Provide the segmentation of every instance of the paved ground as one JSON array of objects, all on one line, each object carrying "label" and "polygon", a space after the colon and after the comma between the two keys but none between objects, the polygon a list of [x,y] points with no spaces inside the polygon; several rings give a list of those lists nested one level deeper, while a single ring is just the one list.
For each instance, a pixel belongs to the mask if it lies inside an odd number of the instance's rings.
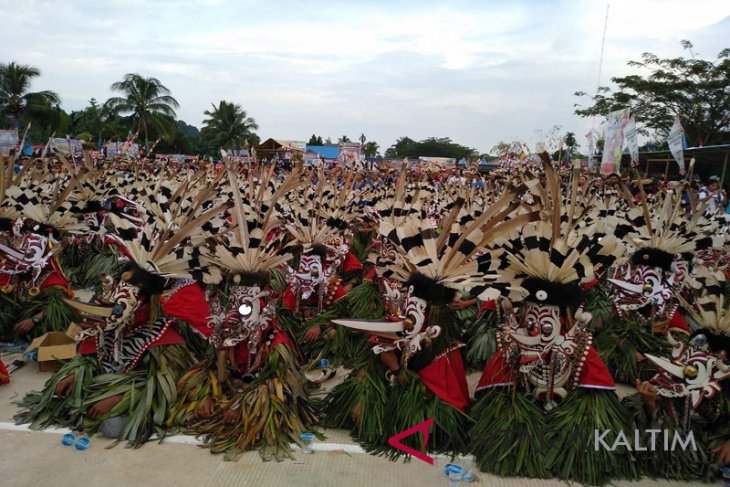
[{"label": "paved ground", "polygon": [[[174,437],[163,444],[149,443],[137,450],[127,449],[120,445],[112,449],[106,449],[112,440],[94,437],[90,449],[82,452],[59,444],[62,431],[44,432],[31,432],[17,429],[11,422],[16,409],[12,402],[31,389],[41,389],[49,374],[38,372],[36,364],[30,363],[12,375],[12,384],[0,388],[0,440],[3,452],[0,456],[0,484],[4,487],[20,487],[44,485],[56,487],[84,485],[110,487],[136,485],[141,486],[254,486],[258,487],[279,486],[325,487],[344,486],[350,487],[391,486],[445,487],[448,483],[442,473],[446,459],[438,458],[433,466],[417,460],[394,463],[382,458],[360,453],[345,431],[326,429],[327,440],[319,448],[332,451],[317,451],[311,455],[295,452],[295,460],[264,463],[256,453],[245,454],[236,462],[224,462],[221,455],[213,455],[195,445],[192,437]],[[478,473],[473,486],[563,486],[563,482],[500,478]],[[635,487],[688,484],[644,480],[637,483],[617,483],[614,485]],[[471,459],[463,458],[457,462],[471,469]],[[15,358],[4,356],[3,360],[9,364]],[[470,376],[472,386],[477,377]]]}]

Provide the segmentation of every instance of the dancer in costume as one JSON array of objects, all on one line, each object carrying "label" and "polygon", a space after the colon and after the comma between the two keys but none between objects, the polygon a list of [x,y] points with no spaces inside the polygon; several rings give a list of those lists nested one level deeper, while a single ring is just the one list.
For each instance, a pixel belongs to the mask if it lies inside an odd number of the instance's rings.
[{"label": "dancer in costume", "polygon": [[[701,268],[693,280],[691,293],[695,299],[696,308],[686,305],[695,321],[701,326],[692,333],[688,343],[677,341],[667,332],[667,339],[672,347],[670,356],[664,357],[647,354],[646,358],[656,366],[657,374],[646,382],[636,381],[638,394],[625,399],[625,403],[633,412],[634,424],[643,445],[654,445],[636,453],[639,464],[646,475],[656,478],[711,481],[717,478],[717,466],[730,464],[730,366],[727,362],[730,355],[730,307],[723,295],[724,273]],[[679,438],[686,446],[678,446],[675,438]]]},{"label": "dancer in costume", "polygon": [[[200,180],[184,179],[180,181],[161,181],[140,198],[147,210],[143,232],[124,232],[132,227],[129,222],[115,215],[109,216],[122,250],[128,261],[109,299],[111,307],[73,304],[90,318],[80,335],[79,356],[65,364],[46,384],[42,392],[28,394],[22,404],[25,408],[16,418],[19,423],[31,423],[31,428],[41,428],[53,424],[82,428],[89,434],[94,434],[102,423],[111,420],[107,425],[116,424],[114,436],[138,447],[155,434],[163,438],[168,410],[177,400],[175,381],[194,361],[177,329],[181,323],[194,327],[202,334],[209,335],[208,321],[209,309],[198,283],[190,278],[195,249],[194,242],[204,239],[201,227],[226,209],[225,204],[208,209],[216,190]],[[177,225],[178,216],[185,224]]]},{"label": "dancer in costume", "polygon": [[[276,239],[266,240],[275,226],[274,205],[281,195],[301,184],[301,171],[295,170],[278,188],[272,183],[273,167],[259,179],[248,178],[242,181],[229,169],[228,176],[234,204],[229,232],[224,239],[215,238],[204,251],[204,259],[224,271],[226,300],[212,305],[211,325],[215,328],[209,340],[215,353],[183,375],[178,384],[180,395],[169,421],[187,426],[187,430],[204,438],[205,444],[213,452],[226,452],[232,456],[252,449],[259,449],[264,459],[288,457],[291,442],[300,443],[300,436],[316,422],[317,416],[308,399],[305,383],[296,363],[296,345],[277,327],[276,310],[269,288],[269,271],[287,262],[291,257],[289,249]],[[251,196],[249,201],[242,200],[240,187]]]},{"label": "dancer in costume", "polygon": [[518,306],[503,305],[505,321],[497,338],[498,350],[487,364],[477,387],[477,402],[470,412],[476,423],[472,431],[470,448],[480,469],[497,475],[539,478],[555,477],[593,485],[602,485],[613,479],[638,477],[631,451],[619,447],[615,451],[595,450],[592,443],[595,429],[625,430],[625,413],[616,395],[614,381],[593,347],[588,329],[591,316],[580,308],[582,293],[581,282],[594,278],[595,266],[611,264],[617,241],[601,231],[589,205],[580,200],[577,182],[577,169],[565,198],[561,190],[560,177],[553,168],[548,155],[544,152],[545,186],[534,180],[528,182],[537,201],[541,219],[533,225],[529,224],[504,243],[479,257],[480,267],[484,272],[499,272],[499,281],[512,284],[509,300]]},{"label": "dancer in costume", "polygon": [[[477,273],[474,257],[477,251],[505,231],[523,224],[536,215],[528,213],[503,222],[519,205],[513,191],[508,191],[476,220],[462,227],[459,223],[470,218],[457,203],[444,220],[440,236],[434,229],[421,200],[405,189],[406,168],[401,174],[393,200],[382,204],[380,234],[391,242],[399,255],[399,260],[391,269],[407,290],[402,314],[397,321],[374,322],[367,320],[334,319],[336,324],[361,331],[371,336],[373,355],[330,393],[327,399],[327,423],[332,426],[351,427],[353,437],[368,450],[396,458],[403,453],[388,447],[388,438],[414,425],[433,418],[435,425],[424,448],[429,452],[465,451],[465,431],[470,419],[464,413],[470,402],[462,355],[461,328],[450,305],[457,291],[486,292],[489,276]],[[410,446],[420,450],[419,434],[403,440]]]},{"label": "dancer in costume", "polygon": [[682,204],[680,184],[675,190],[659,197],[655,203],[649,204],[641,186],[639,204],[628,209],[621,217],[621,221],[616,227],[615,234],[624,240],[633,250],[610,274],[607,279],[612,292],[616,316],[607,322],[596,338],[596,347],[616,379],[630,384],[637,378],[649,378],[653,367],[642,358],[643,353],[660,353],[669,346],[664,339],[667,331],[677,334],[677,338],[686,340],[690,328],[681,313],[677,298],[685,289],[689,269],[687,264],[697,252],[712,246],[712,237],[717,230],[717,223],[704,217],[704,204],[697,207],[691,217],[686,217]]},{"label": "dancer in costume", "polygon": [[60,242],[68,232],[78,226],[73,211],[77,208],[67,199],[78,183],[78,179],[65,173],[60,174],[48,169],[49,165],[28,163],[24,172],[13,177],[12,161],[0,169],[5,175],[1,183],[0,194],[4,199],[1,203],[5,213],[2,217],[5,237],[0,243],[0,300],[3,310],[0,314],[3,327],[2,334],[8,337],[19,332],[34,337],[49,331],[64,331],[77,316],[63,300],[73,296],[69,283],[58,262],[56,255],[61,248]]}]

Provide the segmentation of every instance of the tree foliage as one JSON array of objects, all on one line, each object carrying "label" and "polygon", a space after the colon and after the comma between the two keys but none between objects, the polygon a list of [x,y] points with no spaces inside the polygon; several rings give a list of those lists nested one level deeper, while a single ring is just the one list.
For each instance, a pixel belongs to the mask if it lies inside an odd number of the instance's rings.
[{"label": "tree foliage", "polygon": [[259,128],[254,119],[248,116],[245,110],[239,105],[222,100],[217,106],[213,105],[213,110],[204,112],[208,117],[203,123],[201,134],[204,142],[208,148],[215,150],[222,149],[226,150],[239,149],[247,145],[254,145],[257,141],[253,132]]},{"label": "tree foliage", "polygon": [[129,73],[120,81],[112,84],[110,89],[123,93],[124,97],[113,97],[106,101],[106,107],[114,114],[131,114],[133,123],[132,131],[143,132],[145,144],[148,145],[150,129],[155,129],[167,136],[174,134],[175,125],[169,122],[177,117],[174,109],[179,107],[177,100],[170,95],[170,90],[163,85],[158,79],[153,77],[147,78],[135,73]]},{"label": "tree foliage", "polygon": [[[618,88],[614,93],[607,87],[601,87],[595,96],[589,97],[593,105],[586,107],[576,104],[575,113],[581,116],[604,116],[613,111],[625,108],[630,108],[638,123],[654,135],[665,139],[672,125],[675,114],[679,114],[689,145],[725,143],[730,141],[730,49],[723,49],[714,60],[697,59],[692,52],[692,44],[686,40],[681,42],[682,47],[691,53],[691,57],[661,58],[651,53],[643,53],[641,61],[629,61],[628,66],[650,71],[648,75],[635,74],[611,78]],[[584,97],[589,96],[584,92],[577,92],[575,96]]]},{"label": "tree foliage", "polygon": [[430,137],[417,142],[408,137],[401,137],[390,147],[386,151],[385,156],[392,158],[417,158],[421,156],[430,157],[442,157],[459,159],[475,157],[479,154],[475,149],[455,143],[449,137],[443,138]]},{"label": "tree foliage", "polygon": [[380,148],[378,143],[374,141],[367,141],[363,146],[363,152],[367,158],[376,157],[378,154],[379,148]]},{"label": "tree foliage", "polygon": [[320,146],[324,145],[324,143],[322,137],[314,134],[312,134],[312,135],[307,143],[307,145]]},{"label": "tree foliage", "polygon": [[32,80],[40,75],[40,69],[30,65],[21,65],[15,62],[6,63],[0,63],[0,114],[10,128],[18,128],[22,118],[25,123],[31,121],[44,125],[53,124],[57,129],[61,122],[57,110],[60,100],[56,93],[48,90],[36,92],[30,91]]}]

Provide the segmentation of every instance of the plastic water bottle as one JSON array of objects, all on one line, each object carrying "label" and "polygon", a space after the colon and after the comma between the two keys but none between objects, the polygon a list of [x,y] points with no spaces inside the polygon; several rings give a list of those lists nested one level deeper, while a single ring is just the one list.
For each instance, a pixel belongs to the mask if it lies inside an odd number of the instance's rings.
[{"label": "plastic water bottle", "polygon": [[314,438],[314,433],[304,433],[300,436],[303,446],[303,453],[308,454],[312,454],[313,450],[312,446]]},{"label": "plastic water bottle", "polygon": [[76,439],[76,441],[74,444],[75,448],[79,451],[83,451],[89,448],[90,444],[90,440],[87,436],[83,435]]},{"label": "plastic water bottle", "polygon": [[444,471],[449,481],[449,487],[458,487],[458,486],[462,479],[463,473],[463,469],[460,465],[454,464],[446,464]]},{"label": "plastic water bottle", "polygon": [[61,440],[61,444],[64,446],[69,446],[73,445],[76,441],[76,435],[72,433],[67,433],[62,436]]},{"label": "plastic water bottle", "polygon": [[730,487],[730,465],[727,465],[720,468],[720,471],[722,475],[722,481],[721,485],[724,487]]}]

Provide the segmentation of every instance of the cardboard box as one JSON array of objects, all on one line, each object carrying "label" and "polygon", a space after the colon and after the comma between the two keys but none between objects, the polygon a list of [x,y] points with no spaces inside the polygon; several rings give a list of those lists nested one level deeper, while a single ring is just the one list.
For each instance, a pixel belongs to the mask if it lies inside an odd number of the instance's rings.
[{"label": "cardboard box", "polygon": [[37,349],[37,358],[39,366],[39,370],[43,372],[56,372],[62,367],[63,363],[61,362],[72,358],[76,356],[77,342],[66,333],[60,332],[49,332],[33,340],[28,349],[28,350]]}]

